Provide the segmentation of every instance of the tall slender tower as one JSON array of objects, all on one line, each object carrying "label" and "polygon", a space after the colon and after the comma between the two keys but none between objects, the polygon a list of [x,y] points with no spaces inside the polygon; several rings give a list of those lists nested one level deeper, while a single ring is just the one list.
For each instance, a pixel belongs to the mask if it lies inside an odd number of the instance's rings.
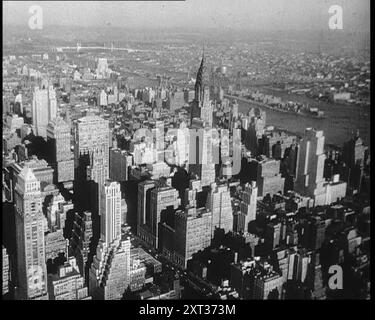
[{"label": "tall slender tower", "polygon": [[[99,192],[101,187],[109,176],[109,155],[110,135],[109,122],[101,117],[91,115],[78,119],[75,123],[74,127],[75,143],[74,149],[75,169],[75,176],[74,187],[78,197],[82,203],[80,203],[81,209],[100,213],[101,206]],[[90,199],[89,203],[84,199]]]},{"label": "tall slender tower", "polygon": [[106,181],[101,188],[101,204],[102,208],[101,212],[100,239],[99,243],[96,249],[96,254],[93,260],[89,273],[89,291],[94,299],[105,300],[120,300],[124,293],[130,282],[130,239],[123,239],[121,233],[121,195],[120,184],[117,182]]},{"label": "tall slender tower", "polygon": [[77,260],[78,267],[87,284],[88,282],[88,271],[89,267],[87,263],[89,257],[90,247],[90,243],[92,236],[92,225],[91,212],[86,211],[82,213],[76,212],[74,220],[72,237],[70,241],[70,247],[73,253]]},{"label": "tall slender tower", "polygon": [[71,138],[71,132],[69,124],[64,121],[61,117],[58,117],[51,121],[50,121],[47,127],[47,141],[51,146],[52,153],[51,156],[51,161],[55,170],[54,183],[65,182],[74,180],[74,160],[70,142]]},{"label": "tall slender tower", "polygon": [[324,146],[325,138],[322,130],[319,131],[312,128],[306,128],[305,135],[301,142],[299,150],[299,157],[297,162],[296,177],[295,190],[300,193],[308,196],[314,199],[316,205],[325,204],[325,191],[324,184],[325,180],[323,176],[324,166],[326,156],[324,153]]},{"label": "tall slender tower", "polygon": [[213,238],[215,229],[218,228],[223,229],[226,233],[233,230],[233,216],[231,202],[230,191],[227,184],[223,184],[211,183],[211,191],[208,195],[207,206],[212,214],[212,223],[211,238]]},{"label": "tall slender tower", "polygon": [[56,118],[57,114],[57,103],[55,89],[54,91],[53,86],[48,86],[48,88],[38,89],[40,88],[35,88],[33,95],[32,104],[32,123],[34,130],[35,135],[40,136],[47,138],[47,128],[48,122]]},{"label": "tall slender tower", "polygon": [[40,187],[40,183],[33,173],[32,169],[25,167],[20,172],[17,177],[17,182],[15,188],[16,229],[17,255],[18,292],[17,293],[18,299],[24,300],[31,299],[48,299],[47,288],[47,274],[45,260],[44,218],[42,210],[42,197]]},{"label": "tall slender tower", "polygon": [[156,185],[156,181],[147,180],[138,184],[138,194],[137,217],[137,235],[143,239],[145,238],[148,233],[150,224],[150,205],[151,191]]},{"label": "tall slender tower", "polygon": [[[159,233],[160,223],[162,219],[162,215],[161,212],[169,207],[173,208],[175,210],[181,205],[181,201],[178,190],[174,188],[167,184],[168,183],[163,178],[159,179],[157,187],[151,191],[150,200],[150,210],[149,223],[150,231],[144,240],[158,250],[159,246],[160,235]],[[146,215],[146,221],[148,220]]]},{"label": "tall slender tower", "polygon": [[203,51],[201,63],[197,73],[195,87],[195,97],[192,104],[191,115],[191,123],[193,118],[200,118],[205,121],[206,125],[212,127],[213,115],[213,109],[211,103],[210,98],[209,77],[206,65],[205,64],[205,57]]},{"label": "tall slender tower", "polygon": [[200,66],[197,73],[195,85],[195,100],[202,103],[206,101],[209,101],[210,96],[209,95],[209,78],[206,65],[205,64],[205,59],[204,50],[203,52]]},{"label": "tall slender tower", "polygon": [[101,240],[108,244],[112,243],[116,239],[121,238],[121,194],[120,185],[118,182],[112,181],[107,180],[101,188],[100,196],[101,198]]},{"label": "tall slender tower", "polygon": [[244,189],[242,192],[241,211],[245,216],[245,228],[244,232],[248,232],[248,226],[250,222],[256,219],[257,202],[258,188],[255,181],[251,181],[253,182],[251,184],[247,183],[244,187]]}]

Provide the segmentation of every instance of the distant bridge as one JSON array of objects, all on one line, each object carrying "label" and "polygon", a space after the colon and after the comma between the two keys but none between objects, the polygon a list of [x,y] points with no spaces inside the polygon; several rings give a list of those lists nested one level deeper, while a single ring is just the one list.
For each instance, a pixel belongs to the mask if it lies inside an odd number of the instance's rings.
[{"label": "distant bridge", "polygon": [[73,50],[79,52],[82,50],[108,50],[112,52],[115,51],[119,51],[138,52],[155,52],[151,50],[136,49],[130,48],[123,48],[115,47],[113,43],[109,46],[108,47],[105,43],[103,46],[83,46],[79,41],[75,47],[71,46],[57,47],[54,49],[58,52],[61,52],[65,50]]}]

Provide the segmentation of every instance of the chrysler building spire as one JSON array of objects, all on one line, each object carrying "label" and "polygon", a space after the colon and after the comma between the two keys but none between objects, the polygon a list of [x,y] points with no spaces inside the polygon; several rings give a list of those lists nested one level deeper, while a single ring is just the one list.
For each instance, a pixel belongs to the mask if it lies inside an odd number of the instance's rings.
[{"label": "chrysler building spire", "polygon": [[207,68],[205,64],[205,61],[204,48],[203,46],[203,50],[201,63],[197,73],[195,87],[195,100],[198,101],[204,101],[205,89],[208,88],[209,82],[208,84],[209,79],[208,77]]}]

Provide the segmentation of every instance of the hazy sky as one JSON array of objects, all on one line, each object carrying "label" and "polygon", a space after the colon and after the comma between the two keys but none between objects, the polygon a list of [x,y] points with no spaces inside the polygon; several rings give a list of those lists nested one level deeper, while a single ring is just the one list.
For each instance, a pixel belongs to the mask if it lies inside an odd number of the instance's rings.
[{"label": "hazy sky", "polygon": [[188,0],[184,1],[64,1],[60,2],[38,1],[3,1],[3,23],[7,25],[22,25],[27,26],[28,20],[31,15],[28,11],[31,5],[36,4],[42,7],[44,25],[106,26],[109,22],[112,26],[136,28],[140,27],[149,28],[194,27],[223,29],[272,30],[284,30],[288,29],[299,30],[328,30],[329,7],[334,4],[342,5],[343,11],[343,25],[345,31],[370,31],[370,0]]}]

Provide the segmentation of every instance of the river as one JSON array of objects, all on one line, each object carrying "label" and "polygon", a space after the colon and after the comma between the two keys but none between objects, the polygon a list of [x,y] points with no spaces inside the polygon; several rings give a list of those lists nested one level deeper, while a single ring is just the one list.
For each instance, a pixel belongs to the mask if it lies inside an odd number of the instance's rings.
[{"label": "river", "polygon": [[[323,130],[326,138],[326,143],[335,145],[342,147],[343,143],[349,140],[353,132],[359,129],[360,136],[366,145],[370,145],[370,108],[365,106],[361,106],[345,104],[336,104],[325,102],[320,102],[302,95],[290,94],[283,92],[264,90],[259,91],[281,97],[283,101],[296,101],[314,106],[318,106],[320,110],[324,111],[325,118],[319,119],[302,115],[297,115],[290,113],[286,113],[265,109],[266,113],[266,124],[286,129],[299,135],[303,135],[305,128],[313,127],[319,130]],[[251,102],[247,102],[238,99],[239,107],[239,112],[247,113]]]}]

